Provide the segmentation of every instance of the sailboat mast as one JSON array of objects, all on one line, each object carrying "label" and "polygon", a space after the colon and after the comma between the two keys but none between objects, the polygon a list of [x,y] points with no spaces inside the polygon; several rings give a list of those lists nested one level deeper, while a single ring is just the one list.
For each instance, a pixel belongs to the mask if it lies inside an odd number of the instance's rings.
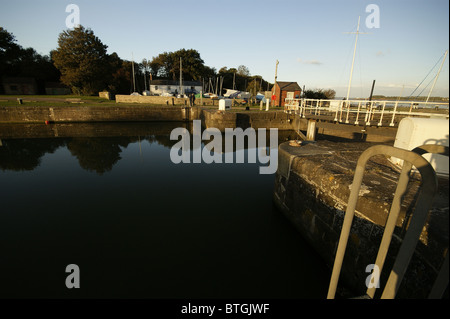
[{"label": "sailboat mast", "polygon": [[181,96],[183,96],[182,83],[182,59],[180,56],[180,92]]},{"label": "sailboat mast", "polygon": [[348,85],[348,89],[346,99],[348,101],[350,93],[352,78],[352,77],[354,66],[355,57],[356,53],[358,37],[359,33],[360,21],[360,15],[358,18],[358,23],[357,27],[355,44],[354,48],[352,64],[351,69],[349,81]]},{"label": "sailboat mast", "polygon": [[[279,61],[277,59],[276,62],[275,77],[274,82],[273,91],[272,95],[275,96],[276,92],[277,78],[277,73]],[[273,102],[272,106],[276,106],[276,101],[274,100],[272,100]],[[279,98],[278,99],[279,101]]]},{"label": "sailboat mast", "polygon": [[146,71],[144,68],[144,91],[148,90],[147,89],[146,78]]},{"label": "sailboat mast", "polygon": [[235,90],[235,78],[236,72],[234,72],[233,79],[233,88],[231,89]]},{"label": "sailboat mast", "polygon": [[132,55],[132,65],[133,81],[133,92],[137,91],[136,90],[135,85],[135,76],[134,65],[134,61],[133,52]]}]

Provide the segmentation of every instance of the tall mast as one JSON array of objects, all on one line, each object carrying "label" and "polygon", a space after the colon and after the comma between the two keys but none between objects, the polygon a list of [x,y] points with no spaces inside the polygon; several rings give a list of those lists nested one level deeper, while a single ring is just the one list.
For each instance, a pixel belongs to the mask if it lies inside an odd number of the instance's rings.
[{"label": "tall mast", "polygon": [[182,81],[182,59],[180,56],[180,93],[183,97]]},{"label": "tall mast", "polygon": [[146,71],[144,67],[144,91],[148,90],[147,89],[146,80]]},{"label": "tall mast", "polygon": [[133,81],[133,92],[137,91],[136,90],[135,85],[135,77],[134,66],[134,62],[133,51],[132,54],[132,65]]},{"label": "tall mast", "polygon": [[445,61],[446,57],[448,53],[448,50],[446,50],[443,60],[437,74],[435,78],[432,86],[428,95],[427,100],[426,98],[426,102],[427,104],[430,97],[436,83],[440,73]]},{"label": "tall mast", "polygon": [[[354,66],[355,57],[356,53],[358,37],[359,34],[367,34],[359,32],[360,22],[360,15],[358,18],[358,22],[356,34],[355,44],[354,48],[352,64],[351,69],[349,81],[348,85],[348,89],[346,99],[347,100],[349,99],[350,91],[351,87],[352,77]],[[350,34],[356,33],[354,32],[350,32]]]},{"label": "tall mast", "polygon": [[231,89],[235,90],[235,78],[236,72],[234,72],[233,79],[233,88]]},{"label": "tall mast", "polygon": [[[275,77],[273,89],[273,94],[274,96],[276,92],[277,76],[277,71],[279,62],[280,61],[276,60],[276,64]],[[275,106],[275,100],[273,100],[273,106]]]}]

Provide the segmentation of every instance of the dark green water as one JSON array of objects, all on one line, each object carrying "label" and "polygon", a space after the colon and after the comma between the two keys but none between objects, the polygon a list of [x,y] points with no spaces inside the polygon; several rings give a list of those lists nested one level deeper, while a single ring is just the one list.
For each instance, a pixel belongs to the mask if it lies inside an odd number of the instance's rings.
[{"label": "dark green water", "polygon": [[[0,154],[0,292],[1,298],[232,298],[325,298],[331,272],[282,214],[273,206],[272,195],[275,175],[259,175],[259,164],[172,164],[169,154],[174,141],[170,141],[168,134],[154,136],[149,123],[149,134],[138,136],[101,137],[27,138],[1,139]],[[67,264],[77,264],[80,269],[80,289],[68,289],[64,283],[68,275],[65,271]]]}]

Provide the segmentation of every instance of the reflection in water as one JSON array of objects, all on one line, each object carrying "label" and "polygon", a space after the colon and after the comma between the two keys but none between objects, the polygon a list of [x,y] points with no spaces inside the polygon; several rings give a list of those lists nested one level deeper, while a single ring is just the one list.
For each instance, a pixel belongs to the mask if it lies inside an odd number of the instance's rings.
[{"label": "reflection in water", "polygon": [[127,147],[129,143],[134,142],[134,138],[125,137],[111,138],[101,138],[96,137],[92,138],[74,138],[67,143],[67,147],[73,156],[77,157],[80,167],[89,171],[94,171],[101,175],[105,172],[110,171],[115,164],[121,159],[120,154],[122,150],[121,147]]},{"label": "reflection in water", "polygon": [[[272,203],[274,175],[259,175],[259,163],[225,164],[175,164],[170,161],[170,149],[176,142],[169,139],[170,130],[143,128],[139,126],[112,128],[90,138],[81,135],[44,139],[2,139],[0,150],[0,192],[2,200],[0,214],[0,298],[16,297],[63,298],[325,298],[330,272],[320,259],[283,215],[274,208]],[[65,287],[66,265],[77,264],[81,271],[80,289],[70,290]],[[117,137],[107,136],[112,131]]]},{"label": "reflection in water", "polygon": [[[51,138],[9,139],[2,139],[3,146],[0,149],[0,169],[17,171],[32,170],[40,165],[41,159],[45,154],[50,154],[60,147],[67,147],[73,156],[77,158],[81,168],[101,174],[112,170],[113,166],[121,159],[120,153],[131,143],[146,140],[151,143],[155,142],[159,145],[162,145],[170,148],[178,142],[175,140],[170,140],[170,131],[175,128],[173,123],[165,126],[158,122],[158,132],[167,132],[167,134],[161,135],[133,136],[121,136],[113,137],[107,136]],[[289,139],[293,139],[297,138],[296,133],[291,131],[278,131],[279,144]],[[268,130],[266,133],[266,145],[270,144],[270,138]],[[225,139],[223,134],[221,150],[225,150]],[[236,151],[236,144],[234,141],[232,150]],[[191,138],[190,145],[193,151],[193,142]],[[245,149],[247,148],[247,136],[246,138]],[[204,143],[209,141],[202,141],[202,148]],[[183,126],[183,122],[178,125]],[[81,125],[85,128],[86,124]]]},{"label": "reflection in water", "polygon": [[0,168],[3,170],[8,170],[21,171],[32,170],[38,166],[39,166],[40,162],[42,156],[48,153],[52,153],[60,147],[65,145],[65,141],[60,139],[10,139],[8,140],[2,140],[2,145],[0,148]]}]

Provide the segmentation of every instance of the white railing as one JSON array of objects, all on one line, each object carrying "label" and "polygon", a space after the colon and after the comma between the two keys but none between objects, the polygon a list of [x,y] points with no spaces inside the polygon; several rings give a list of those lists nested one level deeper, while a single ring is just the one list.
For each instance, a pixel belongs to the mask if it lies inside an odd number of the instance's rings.
[{"label": "white railing", "polygon": [[424,102],[412,101],[386,101],[374,100],[370,101],[364,100],[342,100],[308,99],[295,99],[285,98],[285,104],[284,111],[288,113],[294,113],[304,118],[308,115],[334,115],[334,121],[349,124],[359,125],[360,121],[364,120],[365,125],[370,126],[375,119],[377,126],[383,126],[383,119],[390,117],[389,126],[394,126],[396,116],[434,117],[449,118],[449,103]]}]

